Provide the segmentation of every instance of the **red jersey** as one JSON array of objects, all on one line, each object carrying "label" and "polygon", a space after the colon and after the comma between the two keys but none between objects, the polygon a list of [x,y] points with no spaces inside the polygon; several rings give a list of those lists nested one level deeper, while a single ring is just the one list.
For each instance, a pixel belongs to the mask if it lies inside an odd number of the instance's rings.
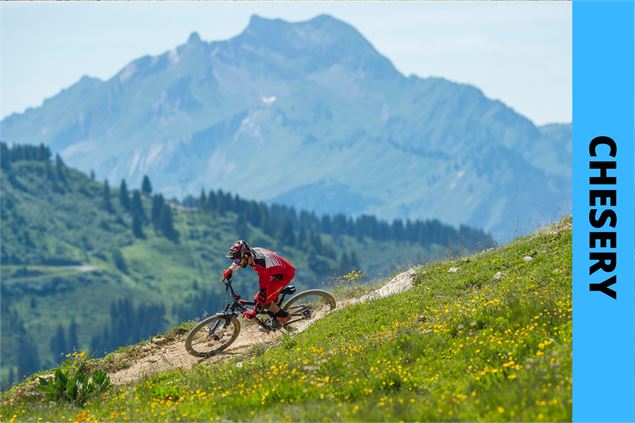
[{"label": "red jersey", "polygon": [[272,280],[289,282],[295,276],[295,267],[287,260],[276,253],[264,248],[254,247],[251,251],[255,265],[252,266],[259,276],[259,285],[260,289],[268,287]]}]

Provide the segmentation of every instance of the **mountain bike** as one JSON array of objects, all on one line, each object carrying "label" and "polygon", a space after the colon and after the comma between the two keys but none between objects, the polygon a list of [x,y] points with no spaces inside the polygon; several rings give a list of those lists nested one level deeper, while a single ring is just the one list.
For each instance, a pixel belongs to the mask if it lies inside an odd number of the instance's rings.
[{"label": "mountain bike", "polygon": [[[235,293],[230,280],[223,280],[225,287],[224,308],[218,313],[199,322],[189,333],[185,342],[185,349],[192,355],[198,357],[209,357],[223,351],[235,341],[241,331],[241,324],[238,318],[245,310],[256,309],[255,301],[245,300]],[[275,331],[283,328],[288,331],[298,330],[336,308],[336,301],[330,293],[317,289],[311,289],[296,294],[296,289],[294,285],[288,285],[279,292],[279,301],[275,303],[290,315],[289,321],[282,326],[274,317],[274,313],[258,309],[258,314],[252,319],[266,332]],[[228,293],[231,293],[231,302],[228,301]],[[287,295],[291,297],[285,302]]]}]

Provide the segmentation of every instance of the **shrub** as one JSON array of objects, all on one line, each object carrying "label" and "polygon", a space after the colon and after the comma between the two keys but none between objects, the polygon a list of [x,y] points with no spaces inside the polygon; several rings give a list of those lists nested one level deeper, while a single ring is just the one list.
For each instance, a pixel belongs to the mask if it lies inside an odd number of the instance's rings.
[{"label": "shrub", "polygon": [[335,296],[346,299],[358,297],[372,290],[372,288],[367,284],[368,276],[361,271],[357,270],[351,270],[351,271],[341,276],[335,278],[329,281],[329,284]]},{"label": "shrub", "polygon": [[128,270],[127,265],[125,259],[123,255],[119,249],[114,249],[111,254],[112,258],[112,260],[117,269],[124,273],[128,274]]},{"label": "shrub", "polygon": [[84,356],[76,355],[73,357],[78,359],[78,364],[75,369],[64,370],[61,368],[56,369],[53,377],[47,379],[39,376],[39,386],[36,388],[41,392],[49,399],[58,402],[70,402],[81,407],[89,397],[96,395],[106,389],[110,386],[110,380],[107,374],[103,370],[99,370],[90,376],[85,369],[82,360]]}]

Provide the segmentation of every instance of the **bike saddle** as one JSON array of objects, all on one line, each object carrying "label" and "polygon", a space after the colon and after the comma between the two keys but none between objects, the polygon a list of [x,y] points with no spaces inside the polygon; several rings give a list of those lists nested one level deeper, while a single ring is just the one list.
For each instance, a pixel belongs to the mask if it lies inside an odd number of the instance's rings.
[{"label": "bike saddle", "polygon": [[280,291],[280,294],[288,295],[296,292],[296,287],[293,285],[289,285]]}]

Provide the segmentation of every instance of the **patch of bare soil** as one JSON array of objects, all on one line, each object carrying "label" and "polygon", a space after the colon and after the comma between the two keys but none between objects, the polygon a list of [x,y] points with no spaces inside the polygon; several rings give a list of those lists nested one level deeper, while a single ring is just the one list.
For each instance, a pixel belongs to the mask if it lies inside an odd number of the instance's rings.
[{"label": "patch of bare soil", "polygon": [[134,359],[131,365],[110,375],[111,384],[120,385],[132,382],[149,375],[180,368],[186,369],[203,362],[212,363],[218,363],[232,358],[241,357],[249,355],[251,346],[260,343],[269,344],[276,341],[280,337],[280,332],[261,333],[258,325],[241,317],[241,331],[235,342],[223,352],[208,358],[194,357],[187,352],[184,345],[187,334],[182,334],[167,342],[152,343],[142,348],[143,355]]},{"label": "patch of bare soil", "polygon": [[536,233],[536,235],[554,235],[564,231],[572,228],[572,218],[568,217],[557,222],[547,226]]}]

